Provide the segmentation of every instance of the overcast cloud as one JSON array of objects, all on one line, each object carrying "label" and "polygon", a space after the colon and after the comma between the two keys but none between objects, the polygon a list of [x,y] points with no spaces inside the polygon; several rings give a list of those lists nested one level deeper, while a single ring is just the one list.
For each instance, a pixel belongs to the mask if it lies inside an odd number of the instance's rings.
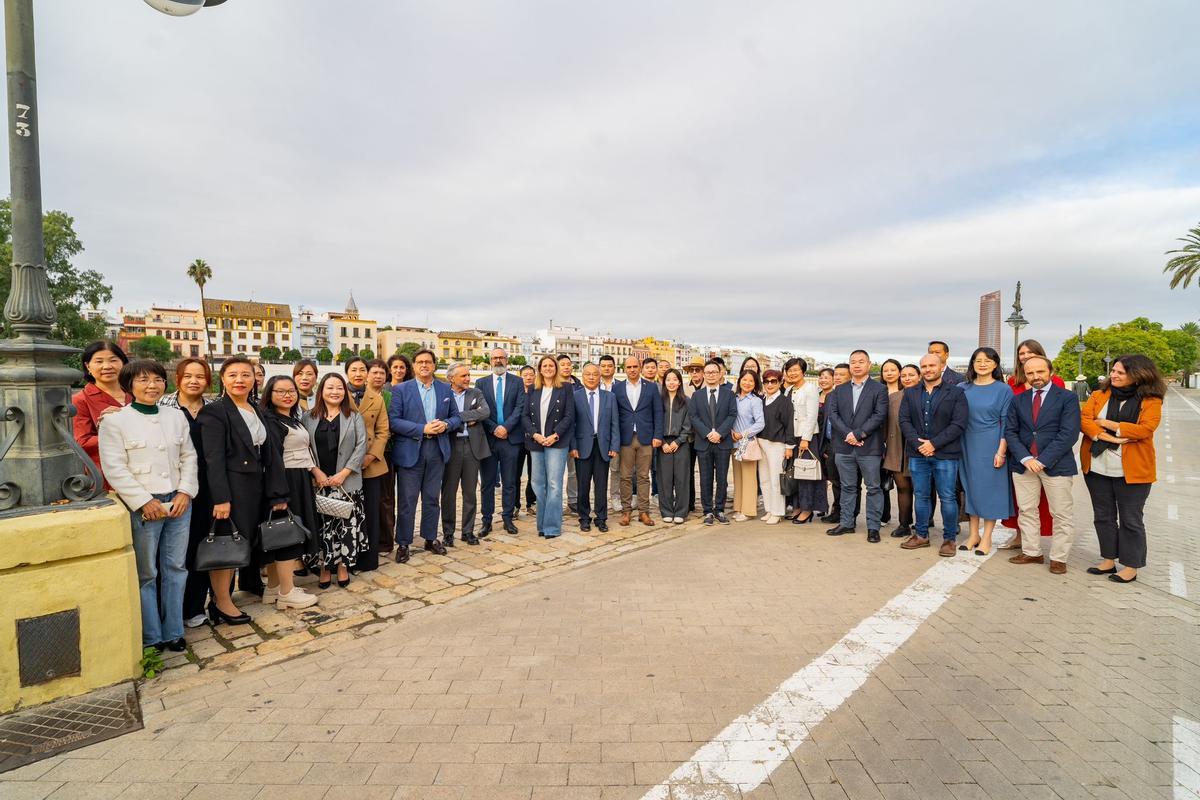
[{"label": "overcast cloud", "polygon": [[975,345],[978,295],[1001,288],[1006,316],[1016,280],[1023,280],[1028,333],[1054,348],[1077,327],[1147,315],[1172,325],[1198,317],[1197,290],[1170,292],[1160,272],[1166,250],[1200,219],[1200,52],[1194,47],[1200,8],[1195,2],[943,2],[844,4],[801,2],[318,2],[314,0],[235,0],[185,19],[167,18],[137,0],[56,0],[36,3],[45,205],[72,213],[87,249],[79,264],[101,270],[115,286],[114,308],[196,302],[183,268],[199,256],[215,269],[209,293],[339,309],[352,288],[363,313],[388,323],[530,331],[554,321],[612,333],[824,353],[864,346],[880,355],[919,353],[929,337],[947,338],[959,354]]}]

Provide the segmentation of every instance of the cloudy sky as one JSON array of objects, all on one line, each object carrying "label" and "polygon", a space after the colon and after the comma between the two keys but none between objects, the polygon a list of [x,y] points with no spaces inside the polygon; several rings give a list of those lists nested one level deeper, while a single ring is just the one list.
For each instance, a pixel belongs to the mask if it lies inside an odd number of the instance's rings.
[{"label": "cloudy sky", "polygon": [[1143,314],[1173,325],[1200,316],[1200,290],[1169,292],[1160,270],[1175,239],[1200,222],[1199,5],[1193,0],[1135,3],[980,1],[885,3],[489,0],[429,3],[235,0],[183,20],[160,15],[138,0],[58,0],[36,3],[45,205],[72,213],[87,249],[78,263],[101,270],[115,286],[114,308],[196,302],[184,267],[201,256],[215,269],[210,295],[340,308],[351,289],[364,313],[388,323],[530,331],[554,321],[596,331],[834,354],[862,345],[881,355],[919,353],[928,338],[947,338],[959,354],[976,344],[978,295],[1001,288],[1006,316],[1016,280],[1023,280],[1028,333],[1054,349],[1081,323],[1101,325]]}]

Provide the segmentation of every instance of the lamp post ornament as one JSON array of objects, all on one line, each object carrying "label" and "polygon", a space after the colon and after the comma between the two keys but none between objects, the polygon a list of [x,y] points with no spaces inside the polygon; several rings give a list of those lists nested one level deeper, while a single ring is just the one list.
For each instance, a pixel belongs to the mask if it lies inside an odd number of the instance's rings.
[{"label": "lamp post ornament", "polygon": [[1083,340],[1083,335],[1082,326],[1080,323],[1077,343],[1073,349],[1078,357],[1078,366],[1077,375],[1083,375],[1083,364],[1082,366],[1083,355],[1087,348]]},{"label": "lamp post ornament", "polygon": [[1020,330],[1029,324],[1022,314],[1021,297],[1021,282],[1017,281],[1014,301],[1012,305],[1013,310],[1005,322],[1014,328],[1014,343],[1013,348],[1014,370],[1018,360],[1017,352],[1020,338]]}]

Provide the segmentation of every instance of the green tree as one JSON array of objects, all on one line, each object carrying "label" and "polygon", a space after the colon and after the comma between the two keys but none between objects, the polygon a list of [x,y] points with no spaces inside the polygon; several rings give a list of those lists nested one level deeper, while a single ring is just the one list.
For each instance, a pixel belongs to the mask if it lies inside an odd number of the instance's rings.
[{"label": "green tree", "polygon": [[282,360],[287,363],[294,363],[298,361],[303,357],[301,352],[296,349],[287,349],[282,355]]},{"label": "green tree", "polygon": [[337,363],[341,364],[356,354],[348,347],[343,347],[337,355]]},{"label": "green tree", "polygon": [[518,354],[510,357],[509,362],[511,366],[519,367],[523,367],[527,364],[527,360],[525,356]]},{"label": "green tree", "polygon": [[1173,256],[1164,267],[1163,272],[1172,274],[1170,282],[1170,288],[1187,288],[1200,271],[1200,225],[1189,230],[1187,236],[1176,240],[1184,244],[1182,248],[1168,251],[1164,254]]},{"label": "green tree", "polygon": [[332,362],[333,358],[333,352],[327,347],[323,347],[317,352],[316,357],[317,362],[321,364],[328,364]]},{"label": "green tree", "polygon": [[413,342],[406,342],[397,349],[397,353],[406,356],[411,361],[415,356],[415,355],[421,348],[420,344]]},{"label": "green tree", "polygon": [[207,319],[205,307],[205,297],[204,288],[206,284],[213,276],[212,270],[203,259],[196,259],[187,267],[187,276],[198,285],[201,300],[200,313],[204,328],[204,338],[208,362],[212,361],[211,341],[209,337]]},{"label": "green tree", "polygon": [[471,360],[471,366],[480,366],[489,364],[489,359],[487,356],[479,355],[474,355]]},{"label": "green tree", "polygon": [[[100,273],[94,270],[81,270],[72,265],[72,259],[85,249],[73,229],[74,218],[61,211],[48,211],[43,216],[43,232],[49,293],[56,310],[57,318],[51,334],[72,346],[80,347],[105,335],[105,319],[85,319],[80,311],[85,307],[98,308],[112,299],[112,290]],[[12,280],[12,220],[10,200],[0,200],[0,304],[7,302]],[[0,332],[5,337],[11,337],[13,332],[7,321],[0,318]],[[67,361],[78,368],[78,357],[73,357]]]},{"label": "green tree", "polygon": [[1174,371],[1182,371],[1185,387],[1191,373],[1195,371],[1200,355],[1200,340],[1181,329],[1163,331],[1174,354]]},{"label": "green tree", "polygon": [[170,343],[164,336],[146,336],[133,342],[131,348],[132,354],[139,358],[151,359],[165,364],[171,362],[177,357]]},{"label": "green tree", "polygon": [[370,348],[365,348],[359,351],[358,355],[365,360],[369,361],[375,358],[375,354]]},{"label": "green tree", "polygon": [[269,345],[260,349],[260,360],[267,362],[274,362],[279,360],[282,354],[279,348],[274,346]]},{"label": "green tree", "polygon": [[[1091,327],[1084,334],[1084,344],[1087,349],[1083,354],[1083,372],[1090,380],[1105,373],[1104,357],[1107,351],[1113,359],[1126,354],[1141,353],[1152,359],[1162,371],[1167,373],[1175,371],[1175,354],[1160,324],[1143,317],[1123,323],[1117,323],[1105,328]],[[1074,377],[1078,368],[1078,358],[1073,349],[1077,341],[1077,335],[1066,340],[1054,362],[1055,370],[1065,379]]]}]

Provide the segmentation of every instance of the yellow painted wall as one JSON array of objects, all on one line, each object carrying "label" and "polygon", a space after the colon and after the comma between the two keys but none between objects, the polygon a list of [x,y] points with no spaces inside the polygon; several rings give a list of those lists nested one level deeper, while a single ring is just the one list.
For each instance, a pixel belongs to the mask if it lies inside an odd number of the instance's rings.
[{"label": "yellow painted wall", "polygon": [[[105,507],[38,514],[0,521],[0,713],[90,691],[141,676],[138,664],[141,654],[141,626],[136,565],[132,548],[128,511],[119,501]],[[19,684],[16,620],[72,609],[80,609],[81,675],[23,688]]]}]

